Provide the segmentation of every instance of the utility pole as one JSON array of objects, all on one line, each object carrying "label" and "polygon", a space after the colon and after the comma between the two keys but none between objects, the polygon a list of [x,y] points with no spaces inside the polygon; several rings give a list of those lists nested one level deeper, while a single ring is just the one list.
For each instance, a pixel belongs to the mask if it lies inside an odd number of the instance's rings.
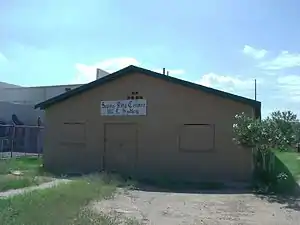
[{"label": "utility pole", "polygon": [[255,78],[255,100],[257,100],[257,83]]}]

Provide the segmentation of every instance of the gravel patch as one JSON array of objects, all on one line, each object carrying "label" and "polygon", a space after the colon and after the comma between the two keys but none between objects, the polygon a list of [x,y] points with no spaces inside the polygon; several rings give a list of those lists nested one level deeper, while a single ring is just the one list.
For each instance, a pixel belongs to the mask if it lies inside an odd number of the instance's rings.
[{"label": "gravel patch", "polygon": [[294,207],[293,209],[286,203],[271,202],[258,197],[253,194],[207,193],[198,194],[192,193],[185,193],[163,192],[150,191],[130,190],[120,189],[114,198],[98,202],[93,202],[90,207],[94,212],[114,215],[127,219],[137,219],[141,224],[170,225],[190,225],[194,224],[217,225],[272,225],[299,225],[300,217],[300,199],[294,202]]}]

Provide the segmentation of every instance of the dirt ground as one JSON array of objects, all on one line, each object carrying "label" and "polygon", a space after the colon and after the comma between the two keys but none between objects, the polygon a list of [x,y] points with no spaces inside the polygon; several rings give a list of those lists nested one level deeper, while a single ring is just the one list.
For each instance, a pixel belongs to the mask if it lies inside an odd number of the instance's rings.
[{"label": "dirt ground", "polygon": [[195,224],[216,225],[286,225],[300,225],[300,199],[283,200],[279,203],[280,199],[273,199],[273,203],[270,199],[264,199],[253,194],[249,193],[214,193],[210,192],[202,193],[180,193],[156,191],[125,190],[120,189],[114,199],[107,200],[99,202],[94,202],[91,206],[94,212],[116,215],[123,220],[127,218],[134,218],[142,224],[165,225],[191,225]]}]

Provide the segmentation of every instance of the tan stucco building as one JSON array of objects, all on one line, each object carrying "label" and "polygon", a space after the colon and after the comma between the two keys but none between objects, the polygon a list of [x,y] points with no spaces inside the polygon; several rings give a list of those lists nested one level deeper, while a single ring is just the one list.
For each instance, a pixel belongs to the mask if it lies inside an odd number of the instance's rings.
[{"label": "tan stucco building", "polygon": [[260,117],[261,103],[256,101],[192,83],[134,66],[130,66],[109,75],[36,105],[36,108],[45,109],[46,127],[44,147],[44,163],[46,168],[56,172],[77,173],[104,170],[109,171],[114,171],[146,178],[163,178],[196,181],[226,180],[241,181],[250,180],[252,171],[252,159],[250,150],[241,148],[235,145],[232,140],[232,128],[235,114],[242,112],[254,117]]}]

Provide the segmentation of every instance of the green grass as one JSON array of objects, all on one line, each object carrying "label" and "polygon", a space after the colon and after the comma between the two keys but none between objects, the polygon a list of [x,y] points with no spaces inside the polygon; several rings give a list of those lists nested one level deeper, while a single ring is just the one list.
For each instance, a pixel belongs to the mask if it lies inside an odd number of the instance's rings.
[{"label": "green grass", "polygon": [[293,177],[297,179],[300,179],[300,153],[294,152],[276,151],[275,152],[275,153],[277,157],[287,168],[290,172]]},{"label": "green grass", "polygon": [[5,159],[0,160],[0,174],[8,174],[10,171],[15,170],[19,170],[24,172],[28,174],[35,174],[39,172],[40,164],[41,166],[42,162],[41,158],[27,157],[23,157],[19,158],[15,158]]},{"label": "green grass", "polygon": [[39,183],[43,183],[43,181],[34,177],[24,176],[26,177],[16,177],[12,175],[9,175],[5,176],[0,176],[0,191],[5,191],[13,189],[17,189],[26,187],[41,184]]},{"label": "green grass", "polygon": [[[273,179],[277,182],[275,182],[273,187],[273,191],[280,194],[294,194],[294,193],[299,191],[299,187],[297,183],[298,180],[299,182],[300,170],[300,159],[299,161],[300,154],[296,152],[288,151],[282,151],[274,150],[275,158],[275,164],[273,174]],[[284,179],[278,179],[278,174],[284,174]]]},{"label": "green grass", "polygon": [[[12,189],[17,189],[26,187],[40,184],[52,180],[51,178],[47,176],[42,170],[41,166],[42,162],[40,158],[22,157],[23,158],[18,158],[4,159],[0,160],[0,191],[6,191]],[[13,175],[11,171],[21,171],[23,175]]]},{"label": "green grass", "polygon": [[[114,192],[119,184],[116,180],[107,178],[107,176],[101,175],[94,175],[82,178],[77,178],[73,181],[69,183],[60,185],[54,188],[37,191],[13,197],[13,198],[0,200],[0,220],[2,225],[88,225],[114,225],[119,224],[117,218],[104,215],[97,214],[89,210],[87,206],[92,200],[99,200],[112,197]],[[128,224],[137,224],[136,221],[128,221]]]}]

